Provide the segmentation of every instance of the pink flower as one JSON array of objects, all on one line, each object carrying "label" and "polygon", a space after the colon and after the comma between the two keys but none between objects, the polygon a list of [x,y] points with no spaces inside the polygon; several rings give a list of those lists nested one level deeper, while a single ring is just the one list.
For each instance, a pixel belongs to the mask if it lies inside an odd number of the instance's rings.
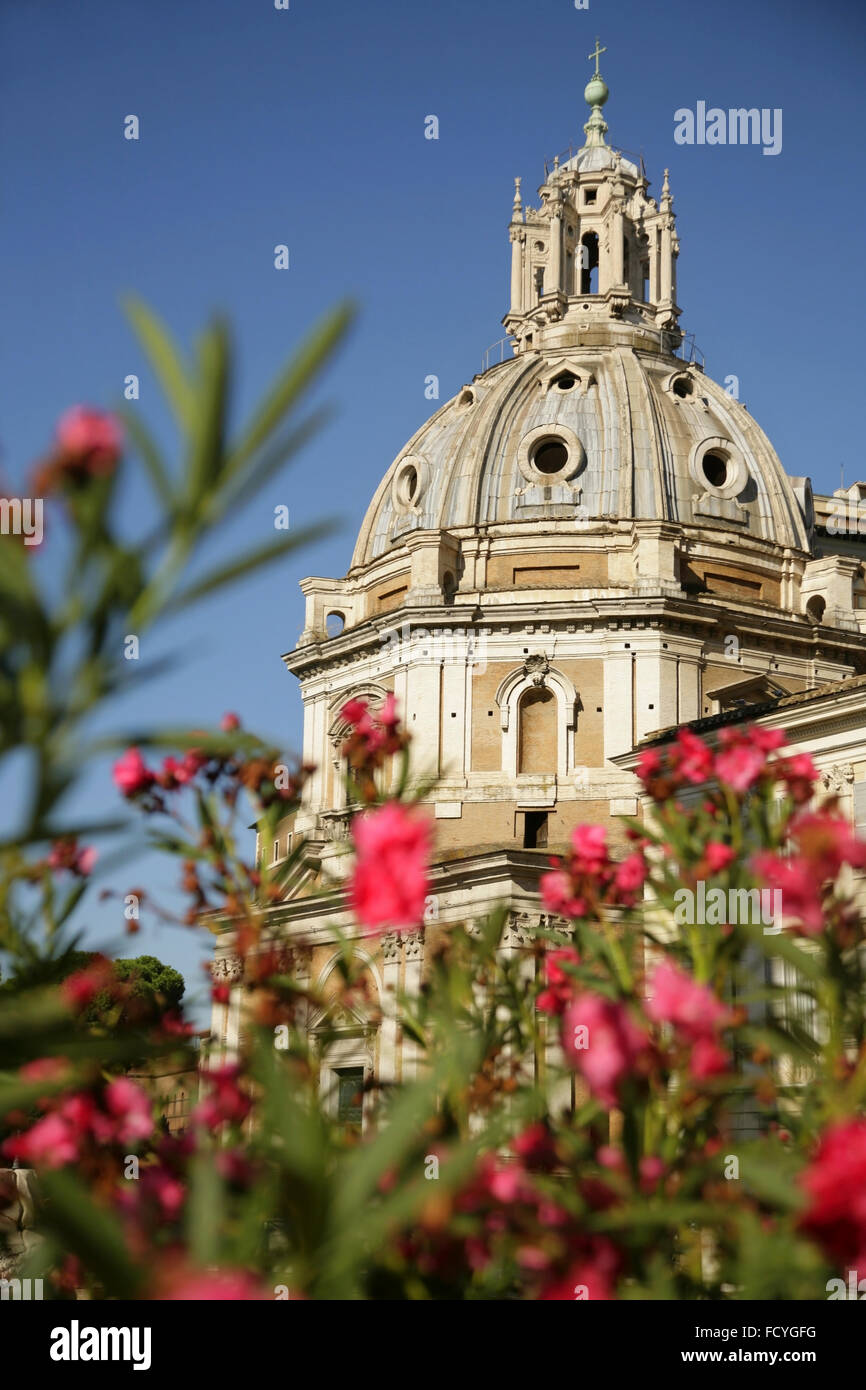
[{"label": "pink flower", "polygon": [[615,885],[619,892],[627,895],[636,893],[643,885],[648,875],[647,865],[643,855],[636,850],[617,866],[615,874]]},{"label": "pink flower", "polygon": [[525,1194],[526,1180],[523,1170],[517,1164],[513,1164],[497,1170],[488,1178],[488,1189],[490,1193],[497,1201],[510,1205],[519,1200]]},{"label": "pink flower", "polygon": [[691,1040],[711,1036],[716,1028],[724,1025],[728,1017],[728,1012],[723,1004],[707,986],[698,983],[670,961],[665,961],[656,967],[650,982],[652,996],[646,1003],[646,1014],[657,1023],[671,1023]]},{"label": "pink flower", "polygon": [[78,1012],[84,1009],[101,990],[111,987],[114,982],[113,966],[105,957],[97,955],[88,966],[68,976],[60,985],[60,991],[63,998],[70,1007]]},{"label": "pink flower", "polygon": [[386,728],[394,730],[399,722],[399,717],[397,711],[396,699],[393,692],[389,692],[385,697],[378,715],[379,722]]},{"label": "pink flower", "polygon": [[698,785],[708,779],[713,770],[713,756],[711,750],[703,743],[701,739],[687,728],[679,729],[673,755],[679,774],[691,784]]},{"label": "pink flower", "polygon": [[25,1133],[6,1140],[1,1147],[4,1153],[36,1167],[56,1168],[77,1161],[79,1139],[83,1138],[63,1116],[55,1112],[40,1119]]},{"label": "pink flower", "polygon": [[56,871],[67,871],[81,877],[87,877],[92,870],[98,857],[97,851],[92,847],[79,848],[75,839],[58,840],[53,846],[46,861],[50,868]]},{"label": "pink flower", "polygon": [[44,1082],[51,1083],[61,1080],[68,1070],[68,1064],[64,1058],[51,1056],[37,1059],[22,1065],[19,1069],[19,1075],[21,1079],[30,1082]]},{"label": "pink flower", "polygon": [[658,775],[663,766],[663,760],[659,750],[652,748],[647,748],[639,756],[636,769],[638,777],[646,784]]},{"label": "pink flower", "polygon": [[693,1044],[689,1061],[689,1073],[695,1080],[702,1080],[727,1072],[730,1066],[730,1057],[726,1050],[713,1038],[705,1036],[697,1039]]},{"label": "pink flower", "polygon": [[186,1189],[182,1181],[165,1168],[149,1166],[142,1167],[140,1179],[143,1196],[152,1196],[156,1201],[164,1216],[169,1220],[173,1220],[181,1213],[186,1197]]},{"label": "pink flower", "polygon": [[250,1098],[241,1088],[239,1084],[241,1073],[238,1064],[228,1064],[209,1069],[202,1074],[210,1092],[193,1110],[192,1119],[202,1127],[213,1130],[226,1123],[236,1125],[241,1123],[247,1116],[251,1108]]},{"label": "pink flower", "polygon": [[227,712],[222,718],[220,722],[220,727],[222,731],[228,733],[237,731],[240,728],[241,722],[238,715],[233,712]]},{"label": "pink flower", "polygon": [[541,896],[546,907],[553,914],[573,919],[582,917],[586,912],[587,906],[584,900],[574,895],[570,876],[564,870],[558,869],[542,875],[540,881]]},{"label": "pink flower", "polygon": [[555,1166],[557,1159],[556,1145],[552,1135],[546,1124],[537,1120],[515,1137],[513,1141],[514,1152],[527,1168],[533,1170],[545,1170]]},{"label": "pink flower", "polygon": [[545,958],[545,972],[547,988],[540,993],[537,1000],[537,1007],[543,1012],[555,1014],[561,1013],[571,997],[575,984],[574,976],[564,971],[561,967],[564,963],[579,965],[579,956],[574,947],[568,946],[548,953]]},{"label": "pink flower", "polygon": [[[784,732],[778,729],[755,726],[750,726],[747,732],[749,740],[766,753],[772,752],[784,746],[787,741]],[[723,745],[734,734],[734,730],[722,730],[720,736],[720,741]]]},{"label": "pink flower", "polygon": [[356,698],[348,700],[341,710],[341,715],[352,727],[357,726],[361,721],[369,718],[369,707],[367,701]]},{"label": "pink flower", "polygon": [[812,865],[816,876],[822,879],[835,878],[844,863],[859,869],[866,866],[866,843],[856,836],[849,821],[841,817],[819,812],[815,813],[802,812],[791,822],[790,829],[791,835],[805,860]]},{"label": "pink flower", "polygon": [[800,1222],[804,1231],[819,1243],[825,1254],[841,1268],[863,1268],[866,1261],[866,1119],[859,1117],[831,1125],[823,1135],[816,1155],[799,1179],[809,1198],[809,1205]]},{"label": "pink flower", "polygon": [[621,1262],[619,1252],[606,1236],[591,1236],[581,1240],[582,1250],[566,1271],[546,1284],[538,1294],[541,1301],[571,1301],[577,1300],[604,1301],[614,1299],[616,1295],[616,1282]]},{"label": "pink flower", "polygon": [[581,869],[589,871],[604,864],[608,857],[605,826],[582,824],[575,827],[571,836],[571,843],[575,855],[580,862]]},{"label": "pink flower", "polygon": [[352,830],[357,856],[350,889],[351,902],[357,918],[366,929],[373,931],[388,927],[400,929],[417,927],[422,923],[429,888],[428,861],[431,845],[430,825],[421,815],[393,801],[354,818]]},{"label": "pink flower", "polygon": [[596,1157],[599,1164],[613,1171],[625,1172],[627,1167],[624,1154],[622,1150],[611,1145],[601,1145],[597,1151]]},{"label": "pink flower", "polygon": [[735,853],[729,845],[719,842],[707,842],[703,857],[703,862],[708,873],[713,874],[720,872],[730,865],[735,858]]},{"label": "pink flower", "polygon": [[115,1138],[122,1144],[130,1144],[151,1134],[153,1130],[153,1122],[150,1103],[146,1094],[141,1088],[127,1078],[116,1078],[105,1089],[105,1100],[106,1108],[116,1121]]},{"label": "pink flower", "polygon": [[123,434],[118,421],[112,416],[104,412],[78,405],[66,411],[60,419],[56,429],[58,444],[65,455],[88,461],[92,472],[110,472],[116,464],[123,447]]},{"label": "pink flower", "polygon": [[94,847],[89,846],[82,849],[79,853],[76,866],[77,873],[82,876],[87,876],[91,873],[96,861],[98,857],[98,853]]},{"label": "pink flower", "polygon": [[209,1272],[192,1273],[173,1284],[171,1291],[163,1294],[162,1301],[269,1301],[274,1297],[273,1290],[265,1288],[254,1276],[243,1271],[225,1270]]},{"label": "pink flower", "polygon": [[594,993],[583,992],[565,1009],[562,1025],[562,1046],[568,1060],[585,1079],[593,1096],[609,1108],[617,1104],[619,1087],[624,1078],[632,1071],[635,1063],[648,1046],[648,1036],[634,1023],[625,1007]]},{"label": "pink flower", "polygon": [[663,1160],[659,1156],[649,1155],[641,1158],[639,1164],[640,1184],[641,1190],[645,1193],[651,1193],[655,1188],[666,1170]]},{"label": "pink flower", "polygon": [[786,784],[788,793],[796,803],[803,804],[811,798],[815,785],[820,775],[810,755],[806,753],[800,753],[783,760],[777,765],[778,773]]},{"label": "pink flower", "polygon": [[154,783],[154,775],[146,766],[137,748],[130,748],[114,765],[112,776],[115,784],[124,796],[132,797],[149,788]]},{"label": "pink flower", "polygon": [[759,778],[766,764],[766,754],[759,748],[751,744],[744,743],[729,747],[717,755],[715,765],[716,773],[721,782],[729,786],[736,792],[741,794],[749,789]]},{"label": "pink flower", "polygon": [[820,892],[821,882],[807,863],[799,859],[780,858],[767,850],[755,855],[752,862],[755,871],[770,888],[781,892],[783,918],[791,919],[803,936],[818,936],[824,931],[825,915]]}]

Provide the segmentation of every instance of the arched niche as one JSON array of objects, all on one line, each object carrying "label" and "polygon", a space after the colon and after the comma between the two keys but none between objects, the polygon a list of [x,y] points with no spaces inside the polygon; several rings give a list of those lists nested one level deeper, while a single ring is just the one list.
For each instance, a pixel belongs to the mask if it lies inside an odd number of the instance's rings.
[{"label": "arched niche", "polygon": [[[529,694],[550,696],[555,703],[553,711],[555,723],[555,754],[545,771],[561,778],[567,778],[574,771],[574,743],[578,698],[575,688],[567,676],[550,665],[546,657],[540,654],[529,658],[502,681],[495,697],[499,709],[502,734],[502,770],[513,777],[524,775],[521,771],[521,701]],[[551,716],[548,700],[535,698],[526,709],[534,711],[530,716],[534,736],[543,737],[544,722]]]}]

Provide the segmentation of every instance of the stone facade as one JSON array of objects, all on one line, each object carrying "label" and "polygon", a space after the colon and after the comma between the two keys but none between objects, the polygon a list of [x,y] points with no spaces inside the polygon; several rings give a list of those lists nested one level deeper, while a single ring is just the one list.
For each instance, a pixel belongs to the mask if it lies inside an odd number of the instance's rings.
[{"label": "stone facade", "polygon": [[[742,404],[711,379],[679,325],[675,278],[679,243],[667,170],[658,202],[650,198],[644,169],[604,143],[606,88],[598,76],[586,88],[591,111],[582,148],[547,168],[537,207],[525,206],[517,183],[509,235],[512,251],[510,302],[504,321],[514,355],[467,383],[418,430],[386,472],[366,515],[346,577],[303,580],[307,616],[298,645],[282,659],[299,681],[304,708],[303,761],[316,766],[299,811],[281,826],[277,855],[298,835],[306,845],[308,873],[280,912],[282,933],[309,944],[311,980],[321,987],[334,958],[332,923],[352,930],[339,890],[348,866],[349,817],[340,765],[344,702],[359,696],[377,705],[392,691],[410,733],[415,772],[436,779],[427,803],[438,847],[428,925],[418,937],[361,945],[368,954],[371,1001],[382,1017],[374,1039],[361,1019],[346,1024],[346,1055],[383,1078],[405,1075],[415,1062],[396,1034],[394,990],[417,987],[430,934],[505,902],[524,934],[540,919],[537,875],[581,820],[606,823],[621,837],[619,817],[639,810],[633,751],[657,730],[752,709],[805,710],[816,689],[860,690],[855,678],[866,670],[866,536],[840,536],[827,520],[834,499],[814,499],[809,479],[788,476],[769,440]],[[855,746],[827,744],[827,765],[855,768],[849,788],[866,775],[862,709],[850,727]],[[241,980],[230,1003],[215,1007],[214,1035],[227,1051],[236,1046],[242,1023]],[[231,932],[218,940],[215,970],[233,980]]]}]

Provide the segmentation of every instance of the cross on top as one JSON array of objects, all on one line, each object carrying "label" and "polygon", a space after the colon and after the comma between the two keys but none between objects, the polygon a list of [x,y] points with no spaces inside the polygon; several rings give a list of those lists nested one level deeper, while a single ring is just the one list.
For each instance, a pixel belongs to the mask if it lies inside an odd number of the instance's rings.
[{"label": "cross on top", "polygon": [[598,36],[596,36],[596,46],[594,52],[588,55],[587,54],[589,60],[595,60],[595,72],[594,76],[599,77],[599,60],[600,54],[606,51],[606,47],[600,45]]}]

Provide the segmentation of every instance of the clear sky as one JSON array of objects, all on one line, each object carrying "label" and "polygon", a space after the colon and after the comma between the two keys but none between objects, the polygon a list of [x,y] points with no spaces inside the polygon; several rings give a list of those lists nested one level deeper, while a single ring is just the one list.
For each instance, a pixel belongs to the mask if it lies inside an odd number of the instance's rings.
[{"label": "clear sky", "polygon": [[[56,416],[75,401],[108,406],[120,400],[124,375],[141,374],[143,415],[171,442],[156,390],[118,304],[130,289],[148,301],[186,344],[217,308],[232,318],[241,362],[237,408],[242,415],[320,312],[346,294],[360,303],[361,319],[319,392],[338,407],[333,422],[259,502],[235,520],[232,544],[255,544],[272,534],[273,506],[287,503],[295,526],[324,516],[342,520],[335,535],[199,611],[166,638],[185,649],[185,664],[126,703],[117,720],[211,723],[232,708],[251,726],[297,747],[302,717],[297,685],[279,661],[304,625],[299,577],[345,573],[366,506],[385,469],[436,404],[424,398],[425,376],[437,374],[444,402],[480,369],[482,351],[502,335],[511,263],[507,235],[515,174],[530,201],[543,176],[543,159],[582,139],[589,52],[601,35],[610,143],[644,153],[653,197],[669,165],[680,239],[679,302],[716,381],[735,373],[744,400],[793,475],[809,475],[820,492],[866,476],[861,450],[864,182],[861,165],[866,12],[861,0],[729,0],[723,5],[680,0],[592,0],[585,11],[569,0],[293,0],[287,12],[267,0],[7,0],[0,8],[3,329],[0,341],[0,467],[14,481],[46,448]],[[783,109],[783,144],[775,158],[755,146],[681,146],[674,143],[675,110],[707,106]],[[197,945],[181,930],[147,928],[125,949],[105,906],[86,917],[89,941],[135,953],[151,950],[186,972],[190,992],[201,994]],[[117,804],[104,768],[87,781],[87,810],[96,815]],[[105,874],[117,888],[166,876],[144,860]],[[125,525],[140,525],[142,489],[134,482],[123,502]],[[277,243],[290,246],[290,270],[273,269]],[[140,140],[122,138],[128,114],[140,117]],[[424,139],[425,116],[439,117],[439,141]]]}]

